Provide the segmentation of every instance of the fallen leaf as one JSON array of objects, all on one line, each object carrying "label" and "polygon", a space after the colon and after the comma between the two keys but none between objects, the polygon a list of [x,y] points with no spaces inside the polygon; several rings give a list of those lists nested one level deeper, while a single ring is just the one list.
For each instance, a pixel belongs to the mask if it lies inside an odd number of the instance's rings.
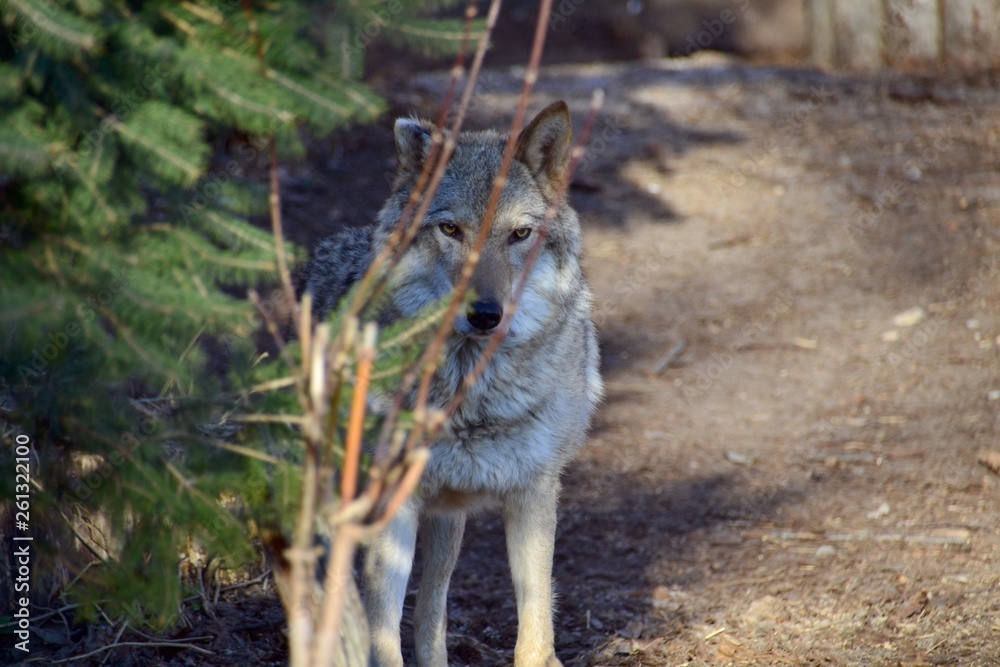
[{"label": "fallen leaf", "polygon": [[916,615],[924,611],[928,606],[930,599],[927,591],[921,591],[908,598],[899,611],[899,618],[904,619]]},{"label": "fallen leaf", "polygon": [[978,462],[995,474],[1000,475],[1000,451],[992,450],[982,450],[978,456]]}]

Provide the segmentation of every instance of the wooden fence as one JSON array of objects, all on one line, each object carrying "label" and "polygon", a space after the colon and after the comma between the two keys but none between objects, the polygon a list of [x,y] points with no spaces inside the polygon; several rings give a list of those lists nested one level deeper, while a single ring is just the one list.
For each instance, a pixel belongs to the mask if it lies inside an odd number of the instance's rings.
[{"label": "wooden fence", "polygon": [[813,60],[822,65],[862,69],[889,66],[913,69],[939,66],[979,69],[1000,66],[1000,0],[807,0],[809,46]]}]

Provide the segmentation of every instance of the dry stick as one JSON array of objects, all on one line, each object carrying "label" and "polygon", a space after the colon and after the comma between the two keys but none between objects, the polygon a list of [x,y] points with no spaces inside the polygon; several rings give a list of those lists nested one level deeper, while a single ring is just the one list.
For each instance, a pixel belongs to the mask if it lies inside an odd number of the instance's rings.
[{"label": "dry stick", "polygon": [[277,321],[273,318],[273,313],[268,311],[265,307],[258,293],[254,290],[248,291],[248,298],[257,308],[261,315],[267,329],[279,350],[279,353],[286,364],[294,374],[296,367],[285,342],[279,330]]},{"label": "dry stick", "polygon": [[309,334],[310,300],[307,293],[301,315],[303,321],[299,327],[308,337],[309,345],[302,348],[303,362],[298,393],[308,419],[303,426],[305,454],[303,465],[301,501],[294,530],[292,549],[285,552],[291,566],[291,579],[289,583],[289,642],[293,665],[308,665],[311,661],[310,651],[315,631],[310,602],[315,572],[315,552],[311,550],[319,481],[319,442],[322,437],[321,425],[323,402],[322,391],[325,386],[325,354],[329,336],[329,326],[324,324],[317,327],[314,335]]},{"label": "dry stick", "polygon": [[[414,216],[414,210],[422,198],[427,201],[432,200],[450,153],[440,156],[442,143],[441,128],[444,124],[458,80],[463,70],[464,55],[472,20],[478,11],[473,1],[466,8],[466,18],[460,50],[452,74],[432,140],[431,152],[423,164],[416,185],[410,194],[399,221],[391,234],[385,247],[375,258],[362,278],[354,299],[348,310],[348,314],[359,316],[375,301],[375,297],[390,271],[414,238],[423,218],[419,212]],[[481,63],[480,53],[484,53],[493,27],[488,17],[487,27],[477,47],[477,60]],[[499,9],[500,0],[492,0],[491,13],[493,25],[496,20],[493,4]],[[387,260],[391,264],[376,282],[376,277]],[[452,129],[453,134],[461,127],[461,113]],[[475,78],[470,78],[467,88],[475,83]],[[431,179],[432,168],[439,178]],[[369,299],[369,290],[373,295]]]},{"label": "dry stick", "polygon": [[[347,521],[339,527],[332,547],[331,564],[324,587],[327,594],[324,600],[319,634],[314,655],[318,661],[325,656],[330,660],[339,635],[343,616],[343,599],[357,542],[362,536],[361,528]],[[360,455],[360,440],[364,406],[374,353],[374,327],[368,326],[361,353],[345,455],[344,482],[342,489],[342,503],[349,503],[353,500],[357,481],[356,462]],[[417,450],[404,464],[404,472],[381,517],[374,527],[378,531],[392,518],[418,483],[429,456],[429,450]],[[423,200],[412,221],[403,231],[408,213],[404,210],[404,215],[394,234],[402,233],[401,247],[392,248],[395,244],[390,242],[388,249],[394,250],[393,260],[397,261],[419,227],[442,176],[454,145],[452,141],[446,144],[444,153],[439,159]],[[498,13],[500,0],[493,0],[487,30],[480,42],[473,70],[478,74],[488,39]],[[383,489],[383,475],[376,475],[361,501],[372,505]],[[475,80],[473,76],[467,85],[458,119],[452,129],[452,138],[459,132]],[[407,206],[408,211],[421,198],[422,181]],[[425,164],[421,174],[421,181],[425,180],[432,159]],[[475,12],[472,4],[467,12],[467,28]],[[367,281],[378,271],[378,266],[372,266],[366,276]],[[460,61],[453,73],[453,88],[460,72]],[[441,122],[450,103],[450,93],[448,102],[443,108]],[[378,258],[384,260],[385,252]],[[395,418],[391,414],[388,422]],[[437,135],[435,143],[441,140]]]},{"label": "dry stick", "polygon": [[97,655],[105,651],[112,650],[117,648],[133,646],[143,648],[159,648],[188,649],[203,655],[213,656],[216,653],[189,643],[166,641],[156,641],[154,642],[123,642],[106,645],[81,655],[71,656],[71,657],[53,661],[48,664],[54,665],[84,659]]},{"label": "dry stick", "polygon": [[[533,244],[510,301],[505,307],[510,313],[507,325],[492,336],[483,354],[477,362],[472,371],[464,380],[462,385],[447,408],[446,414],[449,418],[454,414],[467,392],[485,371],[486,366],[505,336],[513,319],[528,279],[539,256],[548,232],[548,228],[558,211],[564,204],[567,191],[576,165],[583,154],[585,144],[594,121],[603,103],[603,91],[599,90],[594,93],[589,112],[576,145],[571,153],[571,158],[557,193],[547,210],[546,215],[537,237]],[[430,440],[438,433],[434,430],[428,434],[426,441]]]},{"label": "dry stick", "polygon": [[[464,266],[452,300],[435,338],[423,356],[424,365],[414,413],[417,423],[407,444],[407,450],[412,449],[423,436],[427,420],[427,401],[432,380],[437,368],[439,356],[452,327],[452,322],[467,290],[489,233],[514,155],[516,146],[526,113],[528,101],[537,77],[552,0],[542,0],[539,8],[538,19],[532,50],[519,101],[501,162],[499,171],[495,179],[482,224],[473,250]],[[439,418],[435,429],[444,423]]]},{"label": "dry stick", "polygon": [[374,523],[368,526],[363,536],[366,539],[374,536],[384,528],[402,506],[406,499],[415,489],[430,458],[430,450],[425,447],[414,449],[407,458],[408,465],[403,476],[380,518]]},{"label": "dry stick", "polygon": [[355,388],[352,400],[345,451],[341,493],[341,502],[345,504],[354,500],[357,488],[361,449],[361,443],[366,401],[375,354],[376,328],[373,323],[366,323],[358,351],[358,367]]},{"label": "dry stick", "polygon": [[272,137],[269,144],[270,160],[270,191],[269,198],[272,226],[272,232],[275,239],[276,255],[279,273],[287,302],[291,310],[292,319],[298,329],[299,323],[299,308],[297,304],[285,253],[285,244],[283,233],[280,205],[277,146],[276,139]]},{"label": "dry stick", "polygon": [[[288,608],[290,658],[293,667],[304,667],[310,662],[308,653],[314,630],[307,603],[313,571],[314,556],[309,550],[315,506],[318,463],[316,442],[307,434],[305,441],[305,455],[302,500],[292,546],[285,554],[291,567],[290,598]],[[280,206],[280,184],[278,172],[277,143],[273,133],[269,141],[270,170],[269,195],[270,214],[279,275],[297,332],[301,340],[303,326],[296,301],[286,258]],[[263,77],[269,76],[261,37],[250,0],[242,1]],[[265,312],[268,328],[275,339],[289,368],[295,373],[296,369],[273,319]],[[306,413],[315,420],[316,406],[311,405],[304,383],[309,376],[300,370],[299,399]],[[303,347],[303,355],[313,357],[316,353],[315,346]],[[316,427],[310,427],[310,420],[304,420],[309,431],[314,431]],[[264,312],[258,296],[256,301],[259,308]],[[319,364],[321,374],[324,366]]]},{"label": "dry stick", "polygon": [[323,601],[316,640],[311,657],[311,664],[317,667],[333,664],[343,618],[344,595],[349,584],[349,578],[353,576],[351,570],[360,534],[360,527],[351,521],[342,525],[338,529],[331,548],[330,562],[323,587],[325,596]]},{"label": "dry stick", "polygon": [[[312,663],[317,666],[332,664],[342,624],[344,595],[350,580],[354,554],[362,531],[353,521],[346,521],[337,528],[332,544],[330,562],[323,588],[324,595],[316,638],[312,653]],[[343,467],[341,494],[341,505],[353,504],[359,479],[362,434],[365,414],[365,407],[376,350],[376,324],[367,322],[363,330],[357,352],[358,364],[355,387],[352,400]],[[356,319],[351,316],[346,326],[357,328]]]},{"label": "dry stick", "polygon": [[[388,271],[395,267],[407,247],[415,236],[433,201],[433,197],[443,177],[444,173],[457,144],[457,136],[461,131],[467,109],[472,97],[488,44],[487,39],[481,39],[473,63],[455,118],[445,139],[441,155],[437,162],[426,193],[417,193],[420,204],[413,218],[413,223],[408,226],[400,248],[393,254]],[[501,0],[493,0],[487,19],[487,26],[484,38],[491,34],[498,16]],[[458,77],[461,73],[461,55],[452,72],[452,82],[449,88],[447,104],[450,105],[453,90]],[[439,142],[448,107],[444,106],[433,136],[435,145]],[[468,31],[469,22],[474,14],[474,7],[470,5],[471,11],[467,11],[466,36]]]},{"label": "dry stick", "polygon": [[[291,312],[296,328],[299,327],[298,309],[285,253],[285,248],[280,207],[280,192],[278,172],[277,143],[273,133],[269,141],[270,169],[270,189],[269,200],[272,231],[275,241],[276,259],[279,275]],[[263,42],[250,0],[242,0],[242,4],[262,74],[267,79],[269,71],[264,52]]]},{"label": "dry stick", "polygon": [[[502,0],[492,0],[488,13],[485,30],[480,39],[454,121],[450,129],[449,140],[445,143],[443,157],[437,163],[432,180],[424,197],[425,205],[417,213],[410,228],[416,230],[431,201],[455,146],[456,137],[460,131],[480,73],[488,44],[489,37],[495,26]],[[387,450],[393,427],[402,409],[403,402],[418,379],[418,371],[426,362],[425,354],[403,378],[400,389],[396,394],[385,421],[375,451],[375,464],[374,471],[378,474],[379,466],[383,463],[384,455]],[[408,236],[395,256],[401,256],[412,236]],[[415,201],[413,192],[407,206],[408,211]],[[457,80],[457,72],[453,70],[452,88]],[[420,182],[415,192],[419,192]]]}]

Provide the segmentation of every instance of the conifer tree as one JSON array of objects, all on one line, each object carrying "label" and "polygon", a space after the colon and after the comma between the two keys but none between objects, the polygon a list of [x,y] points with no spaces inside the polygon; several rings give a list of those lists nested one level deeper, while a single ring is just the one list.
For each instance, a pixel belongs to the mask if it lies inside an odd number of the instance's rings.
[{"label": "conifer tree", "polygon": [[[246,1],[0,0],[0,189],[0,459],[10,458],[14,441],[30,440],[33,460],[32,527],[39,539],[35,575],[57,574],[56,586],[75,580],[69,595],[92,611],[99,600],[147,620],[170,621],[180,598],[177,556],[193,536],[204,548],[237,564],[251,557],[245,519],[277,521],[295,497],[294,448],[266,422],[231,434],[225,417],[253,383],[278,379],[281,369],[254,358],[253,335],[260,321],[245,297],[247,287],[276,281],[272,235],[246,223],[246,217],[266,211],[266,191],[246,175],[273,136],[282,156],[302,155],[301,128],[321,136],[347,124],[373,121],[385,106],[359,79],[366,49],[376,36],[435,54],[454,52],[462,39],[462,21],[424,17],[455,0]],[[287,396],[270,393],[253,406],[263,412],[291,410]],[[82,542],[96,565],[64,557]],[[13,498],[12,477],[0,477],[0,498]],[[282,292],[274,292],[263,307],[281,308]]]}]

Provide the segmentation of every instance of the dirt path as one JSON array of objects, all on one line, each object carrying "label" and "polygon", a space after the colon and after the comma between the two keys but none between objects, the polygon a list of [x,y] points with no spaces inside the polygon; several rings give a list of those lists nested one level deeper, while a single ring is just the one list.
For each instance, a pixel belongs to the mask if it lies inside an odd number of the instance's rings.
[{"label": "dirt path", "polygon": [[[699,59],[685,66],[659,63],[553,69],[540,82],[535,107],[563,97],[582,118],[592,87],[605,88],[608,101],[572,195],[585,223],[588,273],[596,294],[609,393],[587,449],[567,475],[555,571],[561,593],[557,653],[570,665],[826,664],[830,665],[1000,665],[1000,479],[977,463],[977,451],[1000,446],[1000,96],[986,81],[953,84],[900,78],[848,79]],[[471,528],[451,594],[452,650],[457,664],[498,665],[509,663],[516,622],[498,518],[487,514]],[[494,73],[476,111],[481,124],[506,122],[517,90],[516,77]],[[418,103],[436,99],[441,77],[417,79]]]}]

